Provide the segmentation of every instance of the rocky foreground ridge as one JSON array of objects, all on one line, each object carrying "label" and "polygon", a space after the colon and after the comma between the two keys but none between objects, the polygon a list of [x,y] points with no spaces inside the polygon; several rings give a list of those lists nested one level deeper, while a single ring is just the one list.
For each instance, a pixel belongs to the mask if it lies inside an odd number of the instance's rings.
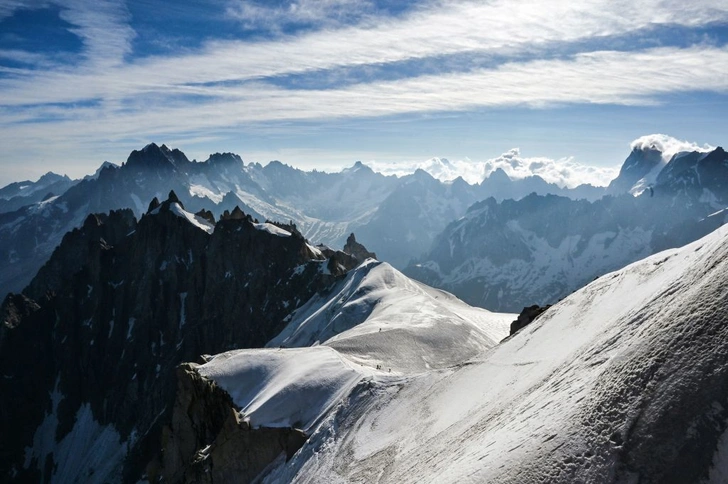
[{"label": "rocky foreground ridge", "polygon": [[[153,477],[161,471],[161,439],[169,439],[177,384],[177,365],[184,361],[195,361],[203,354],[213,354],[236,348],[262,346],[282,329],[284,317],[316,293],[334,282],[359,262],[353,255],[310,246],[293,225],[259,222],[237,208],[216,220],[203,210],[196,215],[186,212],[174,193],[161,204],[155,199],[139,221],[129,209],[88,216],[81,227],[67,234],[58,249],[21,294],[10,294],[2,304],[0,332],[0,426],[5,436],[0,444],[0,475],[23,482],[116,481],[135,482],[143,474]],[[183,455],[184,445],[179,445],[177,455]]]}]

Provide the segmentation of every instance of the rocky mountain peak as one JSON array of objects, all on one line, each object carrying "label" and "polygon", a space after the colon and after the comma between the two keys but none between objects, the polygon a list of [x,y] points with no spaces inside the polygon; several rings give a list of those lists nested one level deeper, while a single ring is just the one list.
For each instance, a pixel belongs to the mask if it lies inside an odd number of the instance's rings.
[{"label": "rocky mountain peak", "polygon": [[50,171],[43,175],[39,178],[37,183],[42,183],[47,184],[56,182],[62,180],[70,180],[69,176],[64,175],[60,175]]},{"label": "rocky mountain peak", "polygon": [[365,246],[358,242],[356,240],[354,233],[351,233],[347,239],[344,247],[343,252],[353,256],[360,262],[362,262],[369,258],[377,259],[376,254],[367,250]]},{"label": "rocky mountain peak", "polygon": [[635,146],[632,151],[621,167],[618,177],[612,180],[607,188],[607,193],[611,194],[628,193],[636,183],[647,176],[664,163],[662,151],[653,147]]},{"label": "rocky mountain peak", "polygon": [[156,196],[154,197],[149,204],[146,213],[148,214],[159,207],[160,203]]},{"label": "rocky mountain peak", "polygon": [[169,204],[173,203],[177,203],[184,208],[181,204],[181,203],[178,197],[174,191],[175,190],[171,190],[168,195],[168,199],[165,201]]},{"label": "rocky mountain peak", "polygon": [[492,172],[487,179],[488,181],[493,182],[503,183],[507,183],[511,181],[510,177],[507,174],[502,168],[498,168]]},{"label": "rocky mountain peak", "polygon": [[141,150],[134,150],[129,156],[125,165],[125,169],[144,170],[159,170],[170,171],[176,168],[181,169],[185,169],[190,162],[184,153],[177,149],[172,150],[165,145],[160,146],[152,142],[147,145]]},{"label": "rocky mountain peak", "polygon": [[244,163],[241,157],[235,153],[227,152],[221,153],[217,152],[210,155],[206,162],[208,164],[220,167],[224,167],[237,168],[241,169],[244,167]]}]

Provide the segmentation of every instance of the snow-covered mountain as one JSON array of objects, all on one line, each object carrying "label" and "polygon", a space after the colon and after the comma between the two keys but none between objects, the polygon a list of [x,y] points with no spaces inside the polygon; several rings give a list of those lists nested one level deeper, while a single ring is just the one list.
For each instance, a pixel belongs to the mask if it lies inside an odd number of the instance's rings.
[{"label": "snow-covered mountain", "polygon": [[[185,469],[191,444],[199,437],[179,430],[186,420],[174,414],[178,375],[182,386],[193,384],[179,364],[209,354],[265,345],[287,327],[274,344],[292,346],[309,343],[311,338],[327,338],[327,345],[311,357],[281,358],[277,350],[268,350],[261,361],[244,359],[241,366],[271,377],[270,393],[310,369],[324,372],[323,399],[309,400],[306,412],[285,417],[299,426],[317,416],[330,400],[360,380],[347,369],[353,367],[359,376],[386,366],[392,373],[449,366],[491,347],[506,335],[512,318],[469,307],[450,295],[409,280],[386,263],[356,259],[368,251],[349,238],[350,253],[311,246],[293,225],[257,221],[237,208],[219,220],[204,209],[192,214],[172,191],[165,202],[152,201],[139,221],[129,209],[88,216],[80,228],[70,232],[22,294],[9,294],[0,309],[0,434],[14,436],[1,442],[0,475],[4,479],[64,482],[137,482],[144,473],[151,479],[163,469]],[[299,434],[286,429],[263,431],[259,448],[280,449],[280,443]],[[295,393],[267,402],[258,399],[256,418],[284,408]],[[213,431],[218,413],[213,410],[202,415],[193,429]],[[190,397],[195,408],[219,402],[207,394],[208,389]],[[369,340],[381,346],[386,339],[388,356],[367,350]],[[361,333],[355,340],[338,333],[354,327]],[[349,355],[345,366],[335,352]],[[173,447],[160,454],[163,442]],[[265,461],[252,453],[255,465]],[[305,379],[292,387],[307,386]]]},{"label": "snow-covered mountain", "polygon": [[676,164],[671,163],[672,160],[688,155],[695,157],[707,156],[716,149],[707,145],[702,147],[692,143],[683,141],[661,134],[642,136],[631,143],[632,152],[621,167],[619,174],[608,186],[606,192],[610,194],[632,193],[634,195],[638,195],[654,186],[658,181],[664,168],[669,164],[674,168]]},{"label": "snow-covered mountain", "polygon": [[[323,318],[306,308],[274,342],[287,341],[298,332],[302,343],[323,343],[308,348],[231,351],[211,358],[204,364],[186,366],[176,405],[178,440],[189,442],[189,434],[201,437],[189,424],[207,409],[227,409],[226,421],[187,448],[187,459],[178,459],[166,477],[183,482],[211,482],[249,475],[250,449],[268,440],[255,438],[267,428],[298,428],[296,444],[267,454],[268,463],[255,478],[263,482],[549,482],[560,483],[585,482],[723,483],[728,477],[728,356],[725,345],[728,334],[728,229],[724,227],[681,249],[666,250],[598,279],[547,310],[541,317],[487,352],[464,356],[457,365],[428,369],[421,366],[390,370],[380,363],[413,349],[429,353],[432,348],[419,348],[419,343],[433,341],[410,324],[411,335],[390,346],[387,337],[369,338],[388,329],[386,318],[354,325],[368,296],[352,299],[346,288],[360,277],[354,272],[333,292],[334,306],[317,305]],[[364,286],[387,287],[379,281],[390,269],[374,266],[362,280],[375,276]],[[190,396],[211,387],[221,389],[203,404]],[[341,332],[330,338],[327,328],[341,318]],[[483,317],[485,327],[498,328],[497,315]],[[454,319],[446,317],[435,326],[447,331]],[[179,450],[179,443],[172,437],[168,450]],[[394,329],[404,320],[395,314]],[[388,311],[385,294],[380,311]]]},{"label": "snow-covered mountain", "polygon": [[348,273],[347,277],[326,293],[314,297],[290,315],[288,325],[280,334],[267,343],[267,347],[306,347],[320,344],[334,348],[353,362],[373,368],[377,366],[396,372],[412,372],[449,367],[479,354],[495,345],[508,334],[508,329],[515,316],[496,314],[469,306],[450,294],[424,285],[408,278],[388,264],[370,259]]},{"label": "snow-covered mountain", "polygon": [[[361,239],[383,259],[401,267],[430,246],[433,239],[450,221],[463,215],[469,205],[487,196],[518,197],[526,194],[522,188],[530,182],[499,178],[497,191],[494,184],[469,185],[460,179],[452,183],[441,182],[422,172],[400,178],[382,175],[359,163],[338,173],[306,172],[278,162],[246,165],[239,156],[231,153],[214,153],[204,162],[191,161],[179,150],[151,144],[132,153],[121,167],[105,162],[95,174],[78,182],[62,181],[72,185],[63,190],[60,185],[52,197],[46,196],[50,174],[34,185],[28,183],[8,186],[1,192],[9,196],[19,191],[35,190],[42,198],[24,197],[22,207],[0,212],[0,295],[22,289],[48,258],[65,233],[80,226],[88,215],[129,207],[138,218],[146,211],[146,201],[174,190],[187,208],[194,212],[204,208],[217,217],[237,206],[262,222],[266,219],[292,221],[307,239],[340,248],[351,231],[362,232]],[[548,193],[565,193],[562,188],[539,181],[539,190]],[[0,200],[0,204],[18,203],[17,196],[8,201]],[[580,190],[572,193],[581,196]]]},{"label": "snow-covered mountain", "polygon": [[0,213],[15,211],[25,206],[43,201],[62,194],[71,187],[76,184],[80,180],[73,180],[65,175],[59,175],[49,171],[34,182],[29,180],[12,183],[0,189]]},{"label": "snow-covered mountain", "polygon": [[723,149],[676,153],[663,165],[662,153],[653,148],[635,148],[609,190],[623,192],[593,202],[532,194],[518,201],[487,199],[471,206],[465,216],[449,225],[436,239],[428,253],[407,268],[404,273],[428,284],[446,289],[471,304],[502,311],[517,311],[532,304],[551,304],[597,277],[660,250],[683,245],[708,233],[728,220],[728,156]]}]

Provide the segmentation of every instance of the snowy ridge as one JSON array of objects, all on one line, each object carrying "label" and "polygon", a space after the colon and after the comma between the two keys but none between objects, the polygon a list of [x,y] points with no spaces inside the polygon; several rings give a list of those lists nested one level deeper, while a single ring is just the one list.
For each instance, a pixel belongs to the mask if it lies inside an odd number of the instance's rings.
[{"label": "snowy ridge", "polygon": [[[315,296],[291,316],[291,322],[280,335],[269,342],[267,349],[236,350],[218,355],[204,365],[192,365],[200,375],[215,382],[231,396],[242,417],[253,427],[292,427],[302,429],[309,435],[335,415],[356,390],[380,382],[405,381],[435,370],[459,365],[484,353],[508,334],[508,325],[516,316],[511,314],[494,314],[481,309],[471,308],[451,295],[425,286],[409,279],[387,264],[368,259],[326,293]],[[296,348],[274,348],[279,346],[300,346]]]},{"label": "snowy ridge", "polygon": [[267,223],[258,223],[253,225],[257,230],[261,230],[280,237],[290,237],[291,233],[273,224],[265,222]]},{"label": "snowy ridge", "polygon": [[263,349],[230,351],[216,356],[209,362],[196,368],[199,373],[215,382],[228,392],[253,427],[295,427],[307,431],[333,405],[346,395],[363,376],[363,371],[350,364],[333,349],[325,347],[300,349]]},{"label": "snowy ridge", "polygon": [[376,388],[356,393],[337,414],[320,426],[301,451],[266,477],[267,482],[345,482],[349,481],[406,482],[616,482],[639,481],[650,482],[724,482],[726,447],[728,354],[725,350],[728,288],[728,228],[724,227],[684,248],[665,251],[602,277],[558,303],[536,321],[480,358],[477,363],[446,371],[434,372],[394,383],[378,379]]},{"label": "snowy ridge", "polygon": [[388,264],[369,259],[347,275],[329,294],[315,297],[295,312],[286,328],[275,338],[268,343],[268,347],[299,347],[323,344],[336,349],[349,359],[363,365],[401,372],[416,372],[455,365],[492,347],[508,334],[510,322],[516,318],[513,314],[500,314],[470,307],[450,294],[421,284],[408,278]]},{"label": "snowy ridge", "polygon": [[[169,203],[169,211],[177,216],[186,220],[196,227],[210,234],[214,231],[214,225],[203,218],[186,211],[176,202]],[[160,206],[151,211],[149,215],[155,215],[159,213],[163,205]]]}]

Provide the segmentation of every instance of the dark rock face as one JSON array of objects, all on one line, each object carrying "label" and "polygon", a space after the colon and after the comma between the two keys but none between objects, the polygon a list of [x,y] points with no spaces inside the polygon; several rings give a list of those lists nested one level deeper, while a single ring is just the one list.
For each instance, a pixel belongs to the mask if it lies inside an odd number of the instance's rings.
[{"label": "dark rock face", "polygon": [[[0,433],[14,437],[1,440],[0,476],[35,481],[74,479],[103,482],[122,475],[125,482],[136,482],[147,469],[159,468],[162,429],[172,415],[176,384],[175,367],[183,361],[195,361],[200,354],[214,354],[235,348],[262,346],[282,329],[284,317],[337,277],[322,270],[326,262],[299,234],[276,235],[258,227],[247,218],[220,220],[211,234],[199,226],[209,222],[200,217],[195,225],[175,211],[180,206],[168,200],[137,222],[129,210],[89,216],[81,227],[69,233],[22,295],[10,295],[2,306],[3,324],[0,334],[0,362],[4,375],[0,382]],[[87,444],[70,452],[68,447],[79,439]]]},{"label": "dark rock face", "polygon": [[349,254],[356,258],[360,262],[362,262],[369,258],[377,259],[376,254],[368,251],[365,246],[357,242],[354,234],[352,233],[347,239],[346,243],[343,249],[343,253]]},{"label": "dark rock face", "polygon": [[528,307],[524,307],[516,320],[511,323],[510,328],[510,335],[512,335],[529,324],[537,319],[542,314],[552,306],[548,305],[543,307],[537,305],[533,305]]},{"label": "dark rock face", "polygon": [[634,185],[637,182],[648,174],[652,170],[659,165],[662,159],[662,154],[659,150],[647,148],[645,149],[635,148],[631,153],[622,166],[619,175],[610,184],[607,189],[607,193],[612,195],[627,193]]},{"label": "dark rock face", "polygon": [[196,372],[193,364],[183,364],[177,369],[178,387],[171,425],[163,430],[163,458],[162,475],[165,482],[206,483],[219,482],[250,482],[278,457],[290,458],[304,443],[307,437],[302,431],[289,428],[251,428],[247,422],[240,419],[239,410],[225,391]]},{"label": "dark rock face", "polygon": [[205,177],[213,184],[226,177],[252,194],[262,191],[243,170],[237,169],[232,179],[232,164],[226,162],[220,163],[217,157],[207,162],[198,163],[189,161],[181,151],[152,143],[143,149],[133,151],[123,166],[108,165],[99,170],[97,176],[74,182],[67,189],[55,191],[59,197],[42,204],[24,204],[13,211],[0,211],[0,298],[11,291],[17,292],[26,286],[41,266],[47,261],[66,233],[81,226],[90,213],[106,213],[112,210],[128,208],[138,217],[150,210],[145,203],[154,198],[161,199],[172,189],[186,208],[193,213],[202,209],[211,210],[218,214],[225,208],[232,209],[236,204],[229,199],[224,207],[216,205],[212,200],[193,195],[190,191],[190,180],[197,176]]}]

